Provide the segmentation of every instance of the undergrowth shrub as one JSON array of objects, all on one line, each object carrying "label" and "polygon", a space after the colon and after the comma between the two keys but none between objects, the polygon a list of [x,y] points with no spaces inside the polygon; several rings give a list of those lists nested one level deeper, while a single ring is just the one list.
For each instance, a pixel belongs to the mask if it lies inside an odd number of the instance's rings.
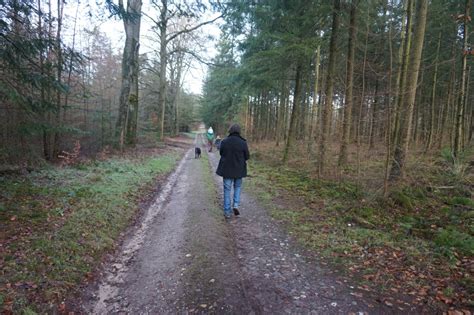
[{"label": "undergrowth shrub", "polygon": [[457,250],[466,255],[474,256],[474,237],[468,234],[461,232],[457,230],[452,227],[448,227],[448,228],[440,230],[434,240],[434,241],[438,246],[443,247],[448,250]]}]

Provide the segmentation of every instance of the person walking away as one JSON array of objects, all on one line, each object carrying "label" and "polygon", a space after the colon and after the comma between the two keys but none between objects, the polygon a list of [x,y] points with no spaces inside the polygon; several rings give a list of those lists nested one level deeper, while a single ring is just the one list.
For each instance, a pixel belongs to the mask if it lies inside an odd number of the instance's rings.
[{"label": "person walking away", "polygon": [[212,152],[213,141],[214,137],[214,133],[212,127],[213,126],[210,126],[207,132],[207,135],[209,150],[207,151]]},{"label": "person walking away", "polygon": [[[247,176],[247,164],[246,162],[250,156],[246,140],[240,136],[241,130],[239,124],[234,124],[230,127],[228,136],[220,142],[220,150],[219,150],[221,157],[216,172],[217,175],[223,177],[224,207],[224,215],[226,219],[230,219],[233,211],[234,215],[239,215],[240,196],[243,178]],[[231,209],[231,191],[232,185],[234,189],[233,200],[233,204]]]}]

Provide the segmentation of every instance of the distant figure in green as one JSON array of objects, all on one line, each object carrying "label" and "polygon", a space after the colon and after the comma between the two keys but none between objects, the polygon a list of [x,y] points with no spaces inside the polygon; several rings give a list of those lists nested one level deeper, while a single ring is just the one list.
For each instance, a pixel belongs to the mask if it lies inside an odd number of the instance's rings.
[{"label": "distant figure in green", "polygon": [[214,132],[212,128],[212,126],[210,126],[207,132],[208,145],[209,147],[209,152],[213,152],[212,151],[214,136]]}]

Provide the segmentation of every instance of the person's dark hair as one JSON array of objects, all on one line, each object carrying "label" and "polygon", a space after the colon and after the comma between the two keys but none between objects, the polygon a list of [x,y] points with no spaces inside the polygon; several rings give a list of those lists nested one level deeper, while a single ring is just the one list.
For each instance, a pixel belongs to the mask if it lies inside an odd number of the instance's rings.
[{"label": "person's dark hair", "polygon": [[233,124],[229,129],[229,134],[231,134],[236,133],[240,135],[241,131],[241,129],[240,125],[236,124]]}]

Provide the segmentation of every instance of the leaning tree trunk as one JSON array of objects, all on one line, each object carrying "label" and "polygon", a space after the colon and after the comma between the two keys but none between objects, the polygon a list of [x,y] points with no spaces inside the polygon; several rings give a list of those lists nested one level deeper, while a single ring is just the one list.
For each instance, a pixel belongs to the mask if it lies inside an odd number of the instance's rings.
[{"label": "leaning tree trunk", "polygon": [[332,108],[333,94],[335,71],[336,65],[337,43],[336,43],[338,34],[340,9],[340,0],[334,0],[334,8],[330,44],[329,59],[328,66],[326,92],[326,97],[322,111],[322,126],[319,153],[318,174],[322,175],[325,165],[327,144],[330,131]]},{"label": "leaning tree trunk", "polygon": [[354,68],[356,37],[357,27],[356,23],[357,5],[358,0],[352,0],[351,6],[349,32],[348,49],[346,82],[345,101],[343,123],[343,127],[340,151],[338,164],[343,167],[347,162],[347,150],[350,133],[350,125],[352,117],[353,93],[353,86]]},{"label": "leaning tree trunk", "polygon": [[[124,143],[126,136],[128,144],[135,144],[136,140],[136,130],[138,107],[138,80],[139,66],[138,62],[139,46],[139,38],[142,0],[128,0],[126,15],[123,19],[126,37],[122,60],[122,81],[119,105],[119,112],[116,127],[116,135],[119,139],[119,146],[122,151]],[[121,0],[120,5],[123,9],[123,3]]]},{"label": "leaning tree trunk", "polygon": [[463,38],[463,47],[462,70],[460,92],[458,101],[457,106],[455,120],[455,130],[453,151],[453,155],[457,157],[462,149],[463,130],[464,110],[464,106],[466,94],[465,91],[466,91],[467,69],[467,59],[469,46],[468,39],[468,23],[470,19],[471,4],[472,0],[465,0],[465,12],[463,17],[464,21]]},{"label": "leaning tree trunk", "polygon": [[409,64],[408,68],[406,84],[406,98],[405,96],[402,110],[400,114],[400,125],[399,134],[395,147],[394,157],[390,173],[390,178],[392,181],[398,179],[403,176],[404,167],[410,138],[417,84],[425,32],[426,20],[428,4],[428,0],[419,0],[416,14],[417,18],[415,24],[414,36],[413,41],[413,46],[410,52]]}]

